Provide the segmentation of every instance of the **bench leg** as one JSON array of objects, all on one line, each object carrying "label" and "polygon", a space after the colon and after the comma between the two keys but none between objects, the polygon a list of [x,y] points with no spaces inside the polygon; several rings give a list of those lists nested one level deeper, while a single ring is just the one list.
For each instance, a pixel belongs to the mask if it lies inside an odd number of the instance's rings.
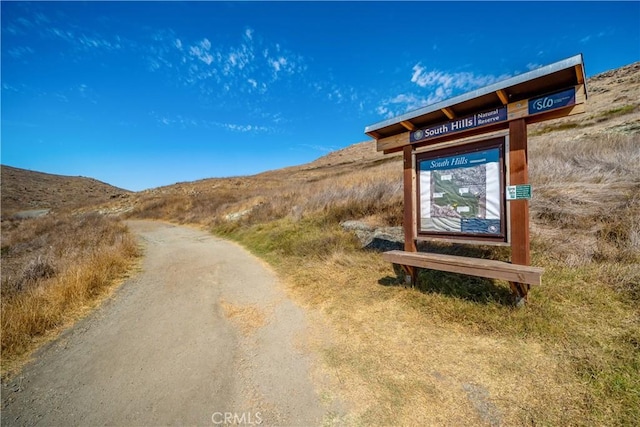
[{"label": "bench leg", "polygon": [[516,282],[509,282],[515,299],[515,305],[519,307],[523,306],[527,303],[528,299],[528,293],[530,288],[529,284],[520,283]]},{"label": "bench leg", "polygon": [[417,268],[412,266],[401,265],[402,268],[406,275],[405,277],[405,287],[407,286],[406,285],[410,285],[412,288],[415,287],[417,279]]}]

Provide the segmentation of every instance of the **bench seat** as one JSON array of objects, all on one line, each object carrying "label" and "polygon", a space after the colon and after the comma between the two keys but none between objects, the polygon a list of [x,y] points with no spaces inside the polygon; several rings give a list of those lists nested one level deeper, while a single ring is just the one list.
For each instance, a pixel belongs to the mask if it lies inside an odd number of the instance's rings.
[{"label": "bench seat", "polygon": [[384,260],[395,264],[436,270],[502,280],[532,285],[540,285],[543,268],[513,264],[501,261],[431,253],[417,252],[410,252],[394,250],[382,254]]}]

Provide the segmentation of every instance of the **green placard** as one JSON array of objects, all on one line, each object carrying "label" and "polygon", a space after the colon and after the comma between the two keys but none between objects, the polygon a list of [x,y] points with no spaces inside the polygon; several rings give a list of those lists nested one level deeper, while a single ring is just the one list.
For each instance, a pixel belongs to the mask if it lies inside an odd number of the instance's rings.
[{"label": "green placard", "polygon": [[532,190],[530,184],[525,184],[522,185],[507,186],[506,199],[510,200],[531,199]]}]

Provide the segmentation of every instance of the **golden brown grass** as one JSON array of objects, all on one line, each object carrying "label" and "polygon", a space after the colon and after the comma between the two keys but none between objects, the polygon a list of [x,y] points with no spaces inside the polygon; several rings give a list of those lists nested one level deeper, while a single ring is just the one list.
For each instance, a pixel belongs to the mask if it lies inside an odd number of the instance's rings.
[{"label": "golden brown grass", "polygon": [[32,171],[1,165],[0,170],[2,190],[1,195],[2,217],[7,218],[19,211],[41,209],[74,209],[120,198],[125,199],[131,195],[129,191],[114,187],[91,178],[56,175]]},{"label": "golden brown grass", "polygon": [[[637,167],[617,163],[638,158],[637,135],[599,135],[572,139],[531,138],[531,180],[535,191],[531,211],[534,235],[533,248],[534,264],[546,268],[542,287],[533,289],[530,306],[520,311],[509,305],[509,286],[505,283],[423,270],[416,290],[401,288],[393,270],[378,254],[360,250],[356,238],[339,227],[340,220],[359,219],[378,225],[398,225],[402,217],[401,163],[397,160],[350,165],[337,174],[320,172],[304,178],[282,180],[279,186],[261,185],[259,177],[228,198],[222,193],[212,206],[184,201],[192,196],[176,195],[166,198],[167,205],[202,206],[203,213],[194,216],[194,209],[175,209],[181,222],[190,218],[238,241],[269,261],[287,282],[293,299],[322,315],[333,332],[333,343],[319,346],[325,366],[334,374],[333,386],[347,402],[354,402],[353,422],[368,425],[500,425],[631,425],[640,415],[640,319],[638,315],[638,230]],[[483,248],[497,257],[504,257],[504,249]],[[231,219],[229,213],[243,213]]]},{"label": "golden brown grass", "polygon": [[[204,225],[246,246],[272,264],[286,282],[291,296],[323,319],[332,331],[330,344],[318,339],[324,365],[334,378],[332,391],[351,404],[355,425],[635,425],[640,417],[640,221],[640,140],[633,126],[640,114],[636,107],[615,112],[610,84],[624,89],[624,106],[640,93],[636,65],[611,76],[611,84],[602,78],[594,79],[587,119],[577,117],[548,124],[551,129],[530,138],[530,179],[535,191],[531,203],[533,265],[545,267],[542,286],[533,289],[528,307],[518,310],[509,303],[509,286],[502,282],[422,270],[417,288],[408,290],[401,285],[391,265],[382,261],[378,253],[361,250],[355,237],[341,229],[338,222],[348,219],[363,220],[373,225],[398,225],[402,220],[401,162],[396,156],[387,159],[375,154],[373,143],[357,145],[357,157],[336,154],[307,166],[248,177],[185,184],[144,195],[137,205],[136,214]],[[483,254],[506,257],[505,249],[481,248]],[[455,250],[472,256],[479,251],[463,247]],[[559,126],[570,120],[581,126]]]},{"label": "golden brown grass", "polygon": [[[416,290],[400,288],[394,272],[377,254],[358,250],[356,240],[337,225],[342,219],[365,219],[387,225],[399,222],[385,219],[395,211],[398,217],[400,163],[384,164],[347,174],[282,187],[280,194],[274,189],[251,212],[235,222],[219,218],[215,231],[236,239],[270,261],[288,281],[295,300],[322,312],[334,331],[335,343],[322,349],[325,363],[335,374],[335,384],[349,402],[356,402],[356,420],[364,424],[503,425],[543,424],[552,425],[631,425],[640,415],[640,346],[638,243],[638,169],[632,166],[639,156],[637,135],[601,135],[577,139],[531,140],[531,179],[535,190],[532,206],[534,264],[546,267],[543,286],[532,293],[532,303],[523,311],[510,306],[508,284],[424,270]],[[485,248],[500,257],[503,250]],[[358,195],[371,191],[369,201]],[[294,216],[294,206],[303,214]]]},{"label": "golden brown grass", "polygon": [[263,309],[257,305],[241,305],[233,304],[221,299],[220,304],[224,312],[225,316],[235,322],[243,335],[248,336],[266,324],[266,317]]},{"label": "golden brown grass", "polygon": [[83,314],[110,291],[114,285],[132,265],[139,252],[138,246],[121,223],[95,214],[70,216],[50,214],[44,217],[14,221],[2,221],[2,311],[1,315],[2,333],[2,374],[6,374],[22,362],[37,345]]}]

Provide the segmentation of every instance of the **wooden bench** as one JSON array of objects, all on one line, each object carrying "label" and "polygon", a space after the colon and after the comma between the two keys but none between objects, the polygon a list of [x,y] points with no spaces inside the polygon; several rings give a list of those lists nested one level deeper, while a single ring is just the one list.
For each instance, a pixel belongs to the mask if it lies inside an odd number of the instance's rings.
[{"label": "wooden bench", "polygon": [[[543,268],[513,264],[502,261],[420,252],[410,252],[394,250],[382,254],[384,260],[405,267],[409,266],[436,270],[509,281],[512,289],[518,298],[526,300],[530,285],[540,285]],[[409,269],[412,282],[415,281],[415,273]]]}]

